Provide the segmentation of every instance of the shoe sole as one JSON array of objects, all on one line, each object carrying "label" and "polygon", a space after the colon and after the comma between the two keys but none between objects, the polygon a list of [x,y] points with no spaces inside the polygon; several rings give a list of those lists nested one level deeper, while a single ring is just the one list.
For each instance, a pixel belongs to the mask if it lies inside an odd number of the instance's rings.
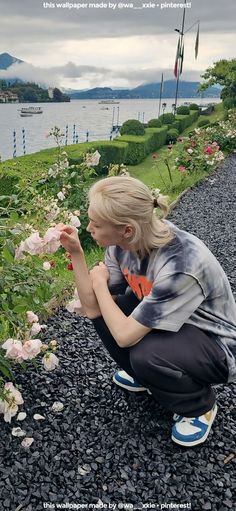
[{"label": "shoe sole", "polygon": [[176,443],[185,447],[192,447],[200,444],[204,442],[207,438],[211,430],[211,427],[215,419],[217,412],[218,408],[216,404],[215,407],[215,408],[208,428],[205,434],[201,439],[191,442],[185,442],[177,439],[172,435],[171,437],[172,441]]},{"label": "shoe sole", "polygon": [[117,381],[115,378],[116,377],[113,377],[113,381],[116,385],[121,387],[122,388],[123,388],[132,392],[144,392],[149,390],[143,387],[137,388],[135,388]]}]

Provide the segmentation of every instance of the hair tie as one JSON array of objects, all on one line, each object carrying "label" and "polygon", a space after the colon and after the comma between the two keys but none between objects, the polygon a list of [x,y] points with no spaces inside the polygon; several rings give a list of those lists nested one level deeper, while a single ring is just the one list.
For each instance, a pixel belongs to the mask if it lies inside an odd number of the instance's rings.
[{"label": "hair tie", "polygon": [[153,207],[156,208],[158,207],[158,198],[160,194],[160,189],[156,188],[152,188],[151,191],[153,199]]}]

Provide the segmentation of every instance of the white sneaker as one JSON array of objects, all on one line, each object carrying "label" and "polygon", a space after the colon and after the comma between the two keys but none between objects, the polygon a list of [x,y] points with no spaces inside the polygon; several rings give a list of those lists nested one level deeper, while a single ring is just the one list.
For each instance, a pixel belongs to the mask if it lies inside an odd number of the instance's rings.
[{"label": "white sneaker", "polygon": [[183,446],[189,447],[197,445],[203,443],[207,438],[211,429],[212,425],[217,413],[217,405],[215,404],[211,410],[204,414],[198,417],[186,418],[188,417],[179,416],[176,422],[172,428],[172,440],[177,443]]}]

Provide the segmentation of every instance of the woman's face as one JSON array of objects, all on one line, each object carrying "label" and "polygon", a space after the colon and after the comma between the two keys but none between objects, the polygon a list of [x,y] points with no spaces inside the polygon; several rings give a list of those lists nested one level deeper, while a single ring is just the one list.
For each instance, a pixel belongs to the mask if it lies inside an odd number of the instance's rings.
[{"label": "woman's face", "polygon": [[130,245],[126,244],[132,235],[132,226],[116,226],[112,225],[109,221],[105,221],[98,216],[93,208],[89,205],[88,213],[89,223],[86,229],[91,235],[98,245],[102,247],[106,247],[114,245],[117,245],[125,249],[129,248],[130,250]]}]

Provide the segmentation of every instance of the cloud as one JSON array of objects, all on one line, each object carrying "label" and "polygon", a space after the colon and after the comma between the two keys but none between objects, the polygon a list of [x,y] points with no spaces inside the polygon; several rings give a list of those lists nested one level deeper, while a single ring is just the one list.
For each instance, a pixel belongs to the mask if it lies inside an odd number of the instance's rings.
[{"label": "cloud", "polygon": [[[135,86],[143,82],[159,80],[161,72],[165,71],[166,78],[173,78],[173,68],[176,49],[177,35],[174,29],[181,26],[182,9],[129,9],[117,10],[95,8],[71,9],[43,8],[44,0],[12,0],[8,2],[1,0],[1,22],[0,45],[2,50],[30,63],[21,68],[11,68],[12,76],[17,71],[22,79],[35,80],[40,84],[71,87],[79,89],[97,86]],[[227,0],[227,5],[221,0],[208,1],[204,0],[192,0],[190,9],[186,9],[186,30],[199,19],[201,23],[199,56],[197,61],[194,60],[194,44],[196,32],[196,26],[186,34],[184,73],[184,79],[198,80],[202,72],[220,58],[233,58],[236,44],[235,28],[236,6],[235,0]],[[90,5],[87,1],[70,0],[71,3]],[[134,6],[142,6],[142,0],[133,0]],[[51,5],[61,1],[65,3],[67,0],[55,0]],[[96,4],[101,4],[102,0],[97,0]]]}]

